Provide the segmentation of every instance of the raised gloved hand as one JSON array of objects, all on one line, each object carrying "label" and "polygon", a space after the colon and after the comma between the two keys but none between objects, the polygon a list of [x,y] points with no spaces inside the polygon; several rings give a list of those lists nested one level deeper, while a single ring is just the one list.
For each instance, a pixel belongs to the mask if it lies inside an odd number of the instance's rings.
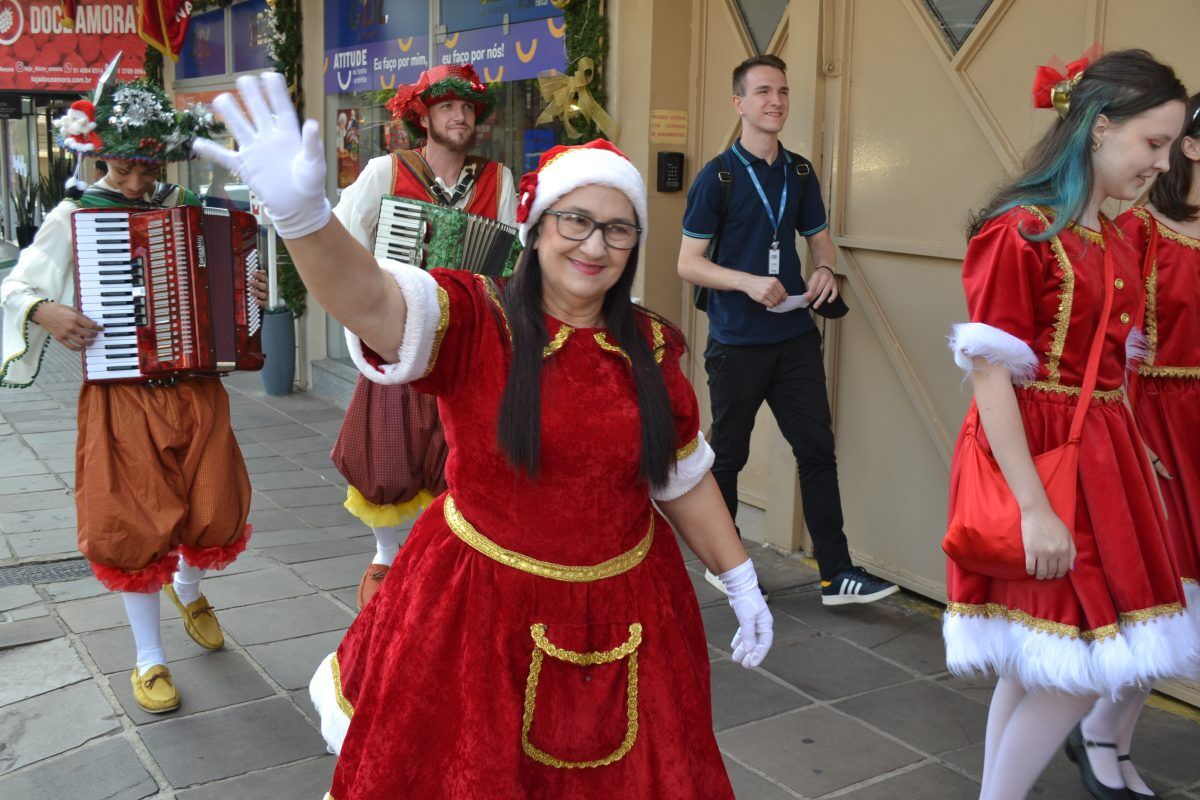
[{"label": "raised gloved hand", "polygon": [[283,76],[270,71],[260,76],[244,76],[237,79],[238,95],[251,116],[249,120],[233,95],[224,92],[212,102],[239,145],[235,152],[202,137],[193,143],[193,152],[237,174],[266,207],[279,235],[285,239],[295,239],[315,232],[327,224],[332,213],[324,191],[326,168],[318,124],[310,118],[300,127]]},{"label": "raised gloved hand", "polygon": [[739,628],[731,644],[733,648],[732,659],[747,669],[757,666],[762,662],[770,648],[773,640],[773,619],[758,585],[757,575],[752,561],[747,559],[744,563],[718,576],[725,588],[730,603],[739,623]]}]

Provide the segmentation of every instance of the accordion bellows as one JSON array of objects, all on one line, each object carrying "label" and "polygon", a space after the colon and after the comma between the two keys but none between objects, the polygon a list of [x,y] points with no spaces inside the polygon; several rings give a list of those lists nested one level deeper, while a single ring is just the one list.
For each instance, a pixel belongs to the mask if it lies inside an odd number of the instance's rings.
[{"label": "accordion bellows", "polygon": [[516,228],[486,217],[472,214],[462,210],[397,196],[383,196],[374,250],[375,257],[389,259],[424,269],[440,267],[465,270],[492,277],[499,277],[511,274],[521,250]]}]

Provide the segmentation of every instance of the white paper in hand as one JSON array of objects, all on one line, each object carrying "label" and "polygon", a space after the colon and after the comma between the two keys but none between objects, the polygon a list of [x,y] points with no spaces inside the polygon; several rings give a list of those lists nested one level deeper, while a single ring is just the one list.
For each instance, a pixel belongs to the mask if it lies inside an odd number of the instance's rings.
[{"label": "white paper in hand", "polygon": [[768,310],[775,313],[785,313],[794,310],[807,307],[809,303],[808,299],[803,295],[789,295],[785,301],[776,306],[769,308]]}]

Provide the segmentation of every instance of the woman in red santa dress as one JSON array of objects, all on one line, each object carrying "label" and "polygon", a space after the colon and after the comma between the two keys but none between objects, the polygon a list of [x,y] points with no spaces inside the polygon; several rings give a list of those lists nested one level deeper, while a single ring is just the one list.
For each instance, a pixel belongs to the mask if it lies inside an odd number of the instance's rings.
[{"label": "woman in red santa dress", "polygon": [[312,120],[300,132],[281,77],[238,79],[250,122],[228,94],[215,101],[241,146],[237,154],[203,142],[196,151],[238,172],[270,209],[310,291],[360,338],[353,355],[364,375],[381,382],[406,382],[437,395],[450,451],[446,469],[448,489],[420,517],[375,600],[358,616],[339,649],[321,664],[310,686],[328,743],[340,755],[330,795],[337,800],[388,798],[733,798],[712,730],[708,656],[698,606],[671,527],[724,582],[740,626],[733,656],[748,668],[760,662],[771,642],[771,617],[709,469],[713,454],[700,432],[696,398],[679,365],[685,342],[673,325],[631,303],[630,294],[646,218],[646,187],[634,166],[607,141],[550,150],[521,184],[521,232],[526,254],[512,281],[499,285],[463,270],[421,270],[375,259],[328,216],[319,133]]},{"label": "woman in red santa dress", "polygon": [[[1165,505],[1168,532],[1181,573],[1190,616],[1200,624],[1200,482],[1200,313],[1195,306],[1200,294],[1200,94],[1190,99],[1183,134],[1171,148],[1170,170],[1156,179],[1147,206],[1132,208],[1115,221],[1143,257],[1143,283],[1146,293],[1143,351],[1130,385],[1130,398],[1138,428],[1148,445]],[[1150,690],[1149,685],[1126,691],[1120,703],[1102,698],[1082,722],[1080,738],[1093,743],[1112,743],[1115,747],[1091,747],[1088,752],[1098,778],[1108,785],[1125,785],[1135,798],[1157,797],[1135,769],[1130,754],[1136,721]]]},{"label": "woman in red santa dress", "polygon": [[[1106,198],[1133,200],[1152,175],[1166,170],[1169,147],[1182,129],[1186,94],[1172,70],[1142,51],[1124,51],[1071,65],[1067,73],[1035,84],[1035,102],[1060,114],[1032,153],[1023,174],[998,192],[974,221],[962,274],[971,322],[956,326],[950,343],[957,363],[971,375],[975,398],[956,448],[951,479],[951,519],[968,441],[979,428],[1019,506],[1028,579],[1003,580],[948,562],[948,606],[943,622],[949,668],[956,673],[994,672],[1000,677],[989,710],[981,793],[983,800],[1025,797],[1059,745],[1097,699],[1187,671],[1200,646],[1196,629],[1185,616],[1183,586],[1167,539],[1152,469],[1123,398],[1127,340],[1141,305],[1140,260],[1130,240],[1099,212]],[[1031,458],[1066,442],[1098,325],[1104,330],[1095,390],[1085,412],[1078,466],[1078,501],[1072,530],[1053,511]],[[1088,766],[1089,749],[1073,735],[1070,749],[1094,797],[1128,798],[1125,788],[1104,786]],[[1113,299],[1108,317],[1101,318],[1108,288]]]}]

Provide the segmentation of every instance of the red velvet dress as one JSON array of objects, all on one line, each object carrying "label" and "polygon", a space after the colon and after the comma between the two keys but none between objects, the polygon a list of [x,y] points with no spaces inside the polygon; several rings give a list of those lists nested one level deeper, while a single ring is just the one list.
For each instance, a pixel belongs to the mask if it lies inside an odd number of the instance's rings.
[{"label": "red velvet dress", "polygon": [[[639,480],[640,426],[630,362],[601,329],[572,329],[550,318],[542,379],[541,470],[535,479],[513,469],[496,443],[497,418],[509,360],[509,328],[484,279],[459,271],[433,270],[444,304],[431,367],[413,387],[436,395],[448,443],[447,490],[420,516],[379,593],[358,616],[335,655],[320,667],[333,673],[337,709],[350,717],[330,794],[335,800],[513,798],[660,798],[708,800],[734,797],[712,732],[708,654],[697,602],[671,528],[651,505],[649,486]],[[678,367],[684,342],[651,317],[639,313],[639,324],[661,365],[675,415],[679,465],[703,445],[694,391]]]},{"label": "red velvet dress", "polygon": [[[1029,688],[1053,688],[1077,693],[1116,691],[1122,686],[1188,672],[1199,648],[1196,631],[1183,613],[1184,595],[1177,566],[1168,542],[1151,467],[1123,397],[1127,339],[1142,302],[1139,259],[1130,241],[1106,220],[1106,236],[1072,225],[1046,242],[1030,242],[1020,235],[1045,230],[1047,219],[1038,209],[1020,208],[992,220],[971,240],[962,271],[971,326],[986,334],[965,352],[997,362],[1001,343],[1025,347],[1036,360],[1036,373],[1014,389],[1033,456],[1063,444],[1067,437],[1103,299],[1104,247],[1114,247],[1115,290],[1094,394],[1085,419],[1080,452],[1078,505],[1074,534],[1078,555],[1074,569],[1060,580],[1000,580],[966,570],[949,560],[947,571],[948,605],[944,620],[948,664],[955,673],[990,671],[1013,677]],[[951,499],[957,478],[957,447],[951,475]],[[978,414],[973,402],[965,426]]]},{"label": "red velvet dress", "polygon": [[1200,297],[1200,240],[1180,234],[1155,219],[1145,208],[1134,208],[1119,217],[1116,222],[1137,246],[1139,254],[1145,251],[1152,223],[1158,227],[1155,264],[1146,279],[1147,308],[1145,318],[1146,354],[1139,367],[1133,411],[1140,430],[1151,450],[1160,458],[1174,479],[1158,481],[1166,507],[1167,525],[1192,609],[1200,603],[1200,494],[1200,312],[1196,304]]}]

